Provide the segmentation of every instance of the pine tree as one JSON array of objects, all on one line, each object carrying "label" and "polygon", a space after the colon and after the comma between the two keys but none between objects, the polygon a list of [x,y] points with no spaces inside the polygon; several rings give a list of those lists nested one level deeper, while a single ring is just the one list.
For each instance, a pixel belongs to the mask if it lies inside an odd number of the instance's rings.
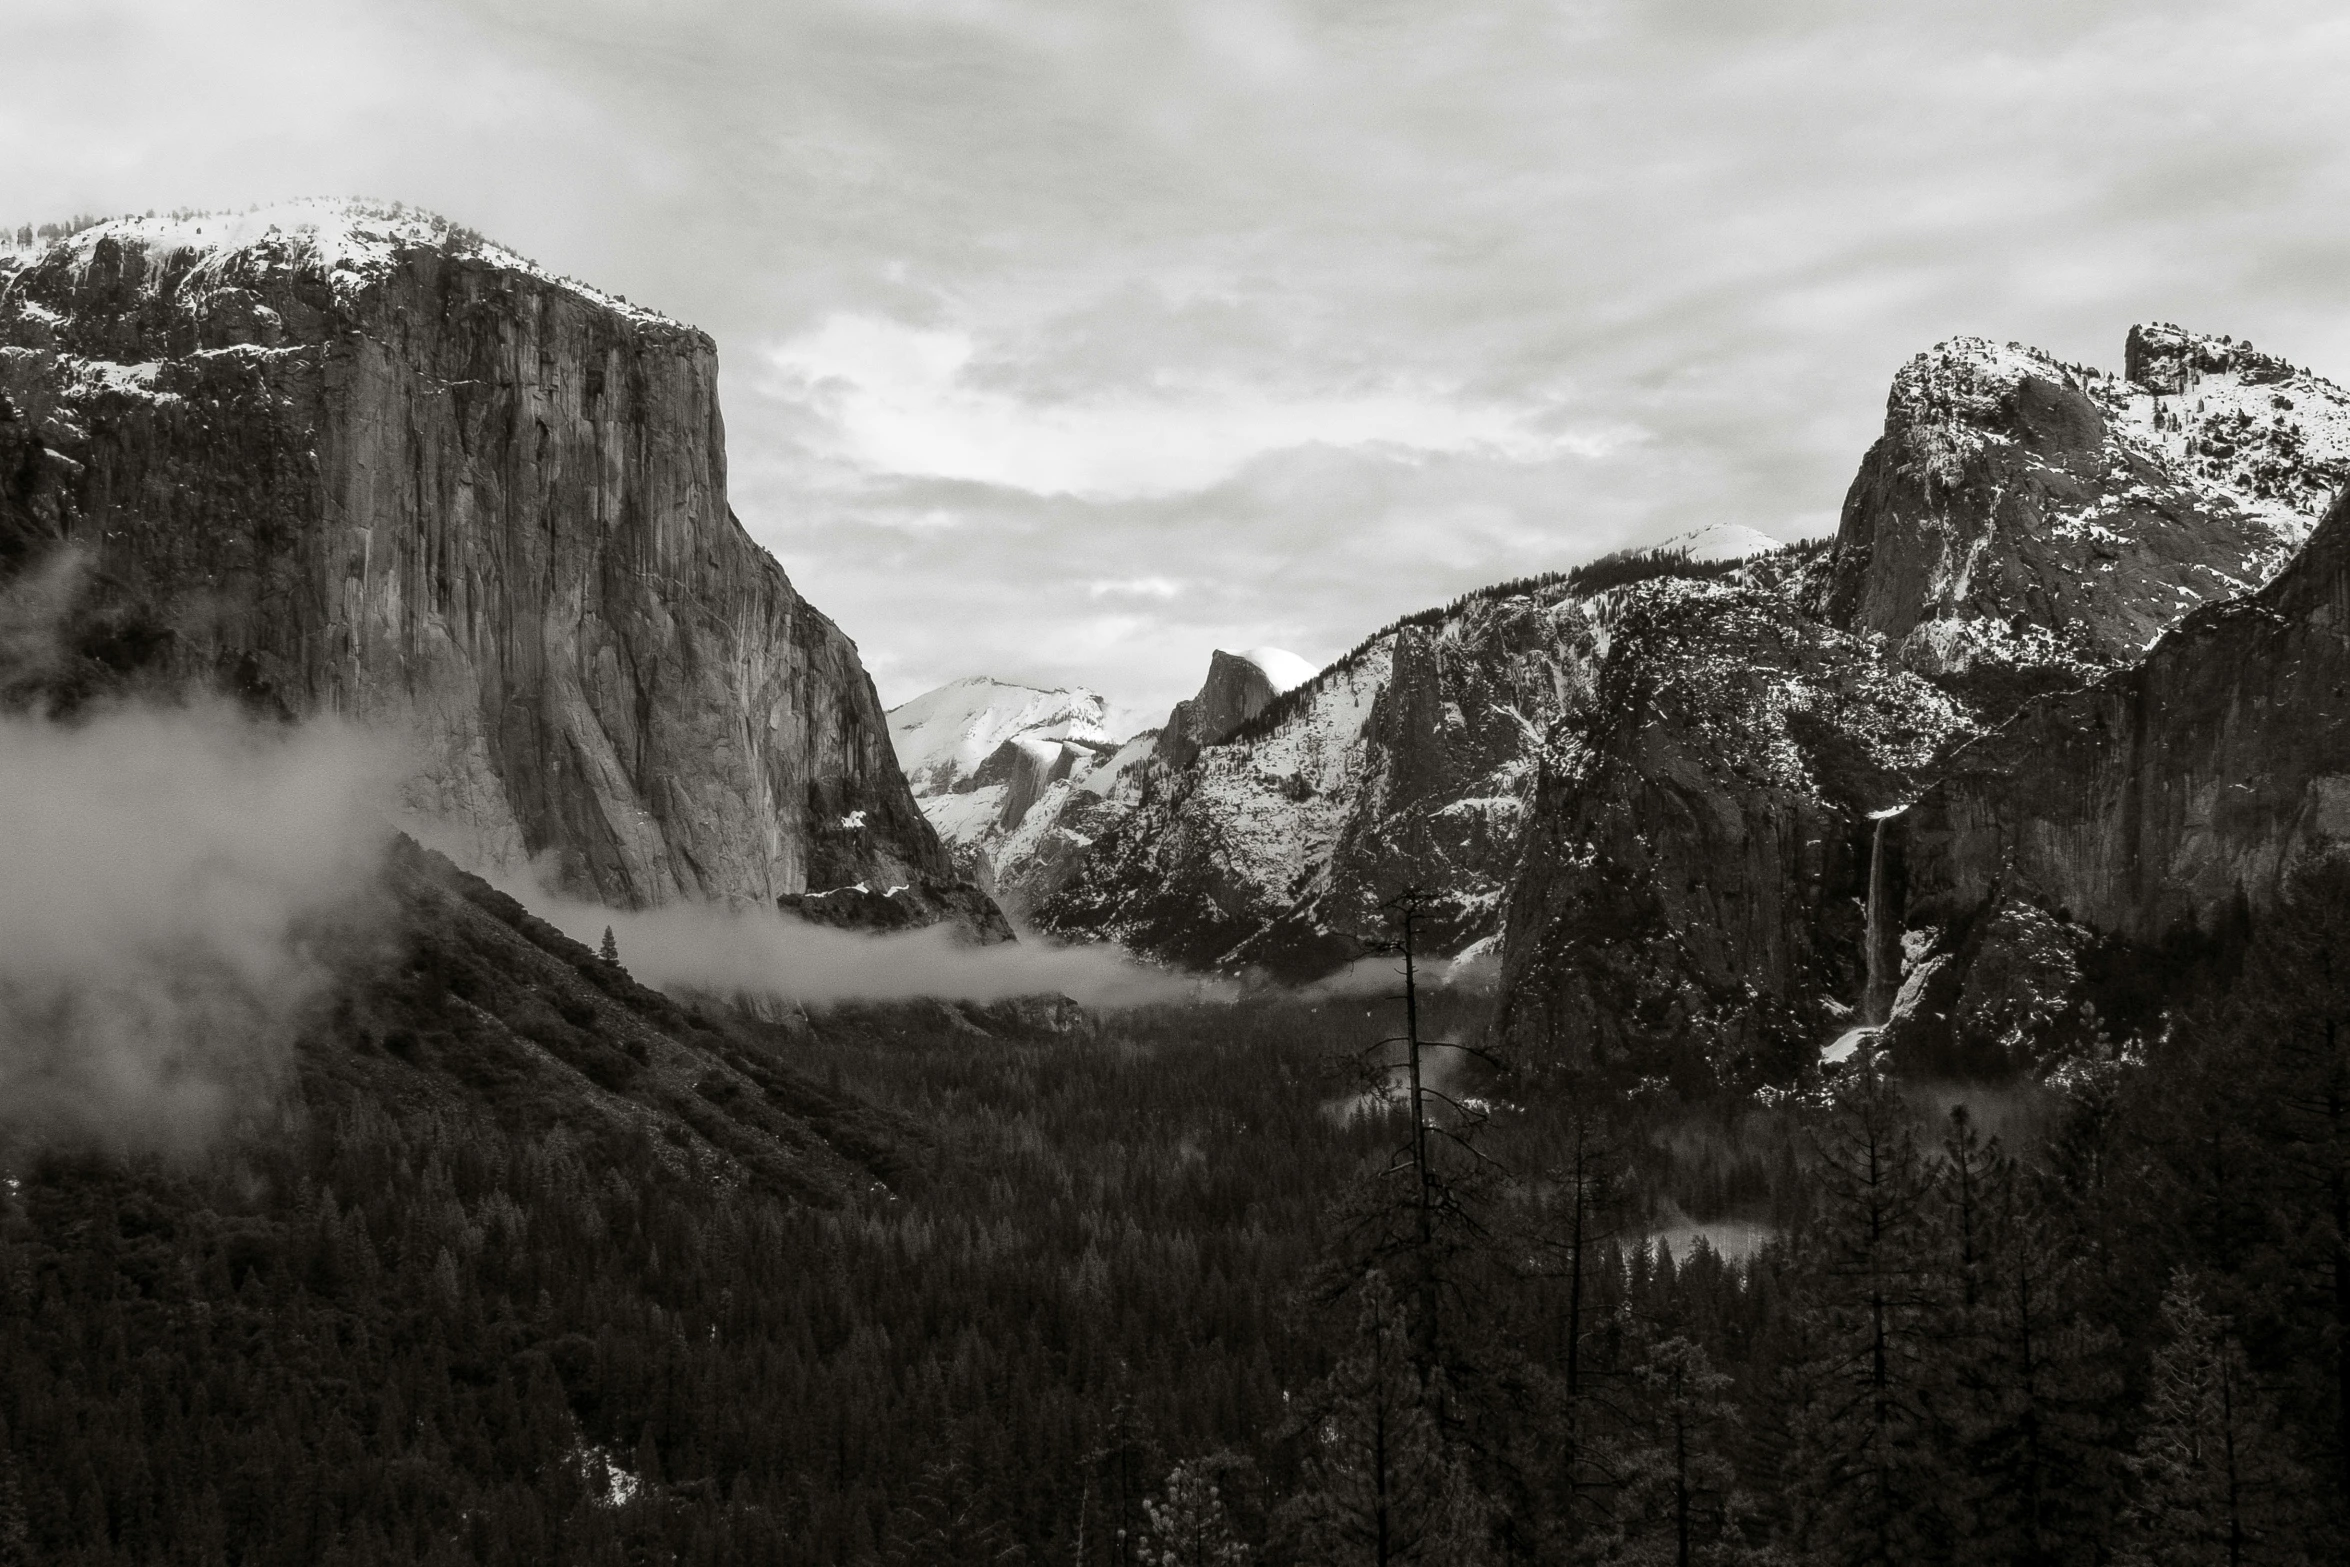
[{"label": "pine tree", "polygon": [[1316,1567],[1406,1567],[1476,1567],[1487,1560],[1488,1509],[1472,1484],[1468,1466],[1442,1430],[1443,1373],[1422,1368],[1404,1313],[1383,1274],[1374,1269],[1362,1283],[1359,1318],[1347,1354],[1308,1398],[1301,1485],[1283,1509],[1281,1522],[1298,1562]]},{"label": "pine tree", "polygon": [[990,1515],[987,1498],[975,1482],[969,1463],[958,1456],[936,1460],[925,1467],[910,1501],[892,1514],[884,1541],[882,1557],[892,1567],[990,1567],[1018,1560],[1024,1553],[1002,1519]]},{"label": "pine tree", "polygon": [[2335,1531],[2350,1542],[2350,855],[2336,855],[2307,865],[2293,876],[2253,944],[2239,988],[2242,1017],[2236,1039],[2238,1068],[2265,1060],[2270,1069],[2257,1086],[2272,1114],[2270,1190],[2277,1259],[2303,1283],[2305,1305],[2286,1319],[2282,1349],[2295,1363],[2296,1414],[2324,1449],[2318,1476]]},{"label": "pine tree", "polygon": [[1738,1491],[1734,1467],[1723,1451],[1723,1441],[1738,1420],[1727,1394],[1733,1380],[1716,1369],[1701,1345],[1678,1335],[1652,1345],[1632,1376],[1639,1444],[1629,1453],[1625,1479],[1612,1513],[1617,1543],[1607,1559],[1632,1564],[1670,1564],[1674,1567],[1729,1567],[1754,1557],[1739,1527],[1752,1511],[1752,1502]]},{"label": "pine tree", "polygon": [[1952,1468],[1965,1506],[1953,1509],[1960,1561],[2046,1567],[2097,1557],[2110,1526],[2118,1477],[2112,1460],[2110,1407],[2119,1387],[2111,1366],[2114,1335],[2081,1321],[2081,1263],[2072,1239],[2047,1211],[2045,1182],[1975,1130],[1962,1105],[1953,1112],[1935,1182],[1934,1223],[1950,1287],[1938,1357],[1949,1369],[1944,1414],[1958,1461]]},{"label": "pine tree", "polygon": [[619,958],[613,926],[607,925],[603,933],[599,953],[600,958],[603,963],[617,965]]},{"label": "pine tree", "polygon": [[2123,1519],[2123,1546],[2117,1558],[2126,1567],[2261,1567],[2305,1561],[2296,1499],[2304,1478],[2284,1454],[2273,1429],[2273,1410],[2251,1378],[2240,1349],[2203,1307],[2192,1279],[2182,1271],[2164,1298],[2161,1317],[2166,1340],[2154,1357],[2144,1425],[2129,1465],[2139,1492]]},{"label": "pine tree", "polygon": [[[1408,1121],[1402,1142],[1376,1188],[1360,1194],[1347,1227],[1354,1232],[1340,1271],[1350,1276],[1366,1265],[1382,1270],[1406,1304],[1414,1351],[1425,1369],[1447,1362],[1458,1337],[1447,1324],[1447,1312],[1458,1307],[1465,1261],[1485,1247],[1489,1238],[1482,1213],[1502,1172],[1476,1145],[1489,1117],[1485,1109],[1437,1086],[1441,1071],[1465,1058],[1492,1061],[1473,1047],[1423,1039],[1416,966],[1419,919],[1429,896],[1409,888],[1385,905],[1400,933],[1392,949],[1401,956],[1406,1033],[1377,1043],[1366,1053],[1375,1095],[1402,1099]],[[1402,1084],[1389,1081],[1400,1070]]]},{"label": "pine tree", "polygon": [[1556,1341],[1548,1365],[1551,1401],[1546,1434],[1554,1459],[1557,1527],[1567,1542],[1581,1534],[1584,1496],[1602,1482],[1604,1444],[1597,1435],[1593,1404],[1598,1376],[1591,1349],[1603,1313],[1599,1298],[1602,1273],[1617,1241],[1622,1200],[1618,1157],[1581,1102],[1584,1084],[1568,1084],[1565,1089],[1578,1097],[1563,1157],[1543,1182],[1556,1195],[1534,1245],[1555,1296]]},{"label": "pine tree", "polygon": [[0,1567],[31,1567],[36,1559],[32,1544],[20,1468],[5,1416],[0,1416]]},{"label": "pine tree", "polygon": [[[1096,1431],[1096,1438],[1082,1456],[1085,1480],[1079,1527],[1082,1536],[1098,1495],[1103,1531],[1109,1543],[1107,1559],[1114,1567],[1133,1567],[1147,1518],[1147,1476],[1154,1471],[1161,1451],[1137,1408],[1131,1391],[1120,1391]],[[1121,1365],[1118,1375],[1122,1389],[1129,1370]]]},{"label": "pine tree", "polygon": [[[1521,1354],[1494,1331],[1491,1297],[1508,1282],[1489,1224],[1508,1175],[1477,1146],[1490,1117],[1483,1103],[1451,1091],[1465,1062],[1498,1069],[1501,1064],[1477,1048],[1423,1037],[1416,966],[1419,925],[1429,895],[1409,888],[1385,905],[1398,929],[1405,1031],[1364,1051],[1375,1093],[1391,1102],[1400,1096],[1407,1123],[1388,1165],[1342,1201],[1337,1245],[1322,1274],[1320,1292],[1326,1304],[1354,1301],[1359,1319],[1373,1275],[1406,1331],[1404,1345],[1447,1463],[1459,1463],[1472,1495],[1526,1500],[1529,1386]],[[1504,1517],[1524,1516],[1530,1506],[1499,1508]]]},{"label": "pine tree", "polygon": [[1143,1504],[1150,1526],[1139,1558],[1148,1567],[1248,1567],[1254,1554],[1236,1533],[1222,1492],[1221,1479],[1241,1463],[1230,1454],[1178,1464],[1167,1476],[1162,1497]]},{"label": "pine tree", "polygon": [[1931,1262],[1926,1215],[1931,1186],[1897,1091],[1871,1071],[1844,1088],[1819,1142],[1823,1208],[1799,1243],[1807,1288],[1804,1358],[1789,1370],[1793,1448],[1786,1461],[1794,1526],[1800,1543],[1825,1563],[1914,1567],[1946,1559],[1950,1527],[1943,1507],[1953,1488],[1936,1405],[1946,1296]]}]

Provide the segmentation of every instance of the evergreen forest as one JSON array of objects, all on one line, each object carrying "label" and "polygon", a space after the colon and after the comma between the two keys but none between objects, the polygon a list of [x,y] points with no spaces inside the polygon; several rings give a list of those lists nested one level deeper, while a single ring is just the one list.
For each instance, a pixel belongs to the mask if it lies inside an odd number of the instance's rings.
[{"label": "evergreen forest", "polygon": [[1781,1095],[1692,1100],[1627,1064],[1487,1061],[1475,994],[1419,993],[1423,1114],[1413,1116],[1404,1007],[1386,995],[1298,994],[1090,1015],[1046,1004],[877,1006],[722,1026],[775,1085],[862,1153],[858,1182],[825,1191],[710,1160],[659,1113],[613,1126],[485,1096],[387,1096],[340,1059],[381,1039],[428,1055],[469,1037],[434,1025],[478,981],[417,961],[313,1034],[273,1116],[191,1158],[18,1150],[0,1182],[0,1564],[386,1564],[1324,1564],[2317,1564],[2350,1558],[2350,871],[2319,870],[2128,1038],[2104,1035],[2042,1074],[1965,1082],[1868,1054]]}]

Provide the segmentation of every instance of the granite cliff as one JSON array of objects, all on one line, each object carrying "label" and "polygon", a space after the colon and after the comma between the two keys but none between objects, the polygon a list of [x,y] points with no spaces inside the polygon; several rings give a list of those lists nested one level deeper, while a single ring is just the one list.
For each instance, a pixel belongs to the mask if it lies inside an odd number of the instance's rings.
[{"label": "granite cliff", "polygon": [[[1882,1023],[1933,933],[1908,938],[1899,915],[1907,836],[1933,833],[1923,804],[1899,827],[1882,821],[1929,787],[1967,742],[2041,693],[2075,691],[2126,667],[2187,614],[2259,587],[2291,557],[2350,458],[2350,399],[2338,388],[2233,341],[2143,326],[2129,334],[2127,360],[2151,385],[2064,363],[2033,350],[1961,338],[1918,357],[1894,379],[1884,433],[1860,465],[1833,549],[1807,563],[1757,562],[1722,584],[1667,583],[1630,590],[1619,606],[1590,705],[1564,714],[1551,734],[1509,909],[1500,1031],[1521,1052],[1680,1081],[1787,1082],[1846,1025]],[[2067,765],[2041,758],[2048,771],[2012,798],[1987,787],[1965,796],[1974,893],[2003,822],[2035,819],[2034,787],[2081,799],[2086,781],[2058,786]],[[2003,972],[2073,962],[2039,919],[2015,914]],[[2082,755],[2056,719],[2024,747]],[[1927,896],[1918,920],[1938,918],[1964,891]]]},{"label": "granite cliff", "polygon": [[1890,1024],[1897,1047],[1962,1063],[2037,1061],[2097,1033],[2101,966],[2111,971],[2131,951],[2193,953],[2276,901],[2291,871],[2310,857],[2350,846],[2350,495],[2346,490],[2290,566],[2258,594],[2201,610],[2161,640],[2142,662],[2081,690],[2041,699],[1957,753],[1931,787],[1886,825],[1883,873],[1893,893],[1884,909],[1909,961]]},{"label": "granite cliff", "polygon": [[1887,637],[1904,663],[1969,690],[1978,705],[2003,709],[2037,690],[2063,688],[2134,660],[2189,609],[2250,591],[2273,576],[2307,536],[2313,518],[2350,474],[2350,393],[2241,343],[2142,325],[2129,331],[2122,378],[2018,345],[1957,338],[1917,357],[1894,377],[1883,434],[1867,454],[1847,497],[1819,609],[1834,624]]},{"label": "granite cliff", "polygon": [[854,644],[805,602],[729,511],[713,342],[700,332],[547,272],[446,222],[399,209],[327,201],[233,215],[116,220],[0,256],[0,462],[13,476],[0,499],[0,567],[16,607],[4,678],[15,700],[63,710],[130,689],[213,686],[287,716],[329,711],[404,729],[415,741],[408,800],[471,864],[510,871],[536,859],[572,890],[624,905],[691,897],[768,901],[862,884],[933,917],[1000,931],[997,913],[954,869],[908,791]]},{"label": "granite cliff", "polygon": [[1281,649],[1257,648],[1236,655],[1220,649],[1212,651],[1209,672],[1197,695],[1177,704],[1158,734],[1153,755],[1162,762],[1176,769],[1189,767],[1204,747],[1219,743],[1286,693],[1312,679],[1316,671],[1310,663]]},{"label": "granite cliff", "polygon": [[1866,982],[1863,909],[1871,870],[1869,816],[1910,791],[1953,740],[1972,731],[1967,708],[1933,683],[1885,658],[1882,641],[1829,626],[1799,608],[1813,551],[1766,556],[1717,581],[1655,580],[1620,588],[1598,608],[1607,636],[1592,700],[1563,718],[1550,735],[1507,913],[1500,1034],[1527,1059],[1586,1063],[1696,1091],[1715,1085],[1791,1080],[1840,1024]]}]

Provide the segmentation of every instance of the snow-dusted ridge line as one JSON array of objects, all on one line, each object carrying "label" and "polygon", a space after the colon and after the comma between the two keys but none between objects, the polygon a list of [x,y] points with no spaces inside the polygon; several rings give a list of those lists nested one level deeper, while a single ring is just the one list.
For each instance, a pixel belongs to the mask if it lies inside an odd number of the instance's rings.
[{"label": "snow-dusted ridge line", "polygon": [[151,292],[161,287],[170,260],[189,253],[199,258],[181,277],[179,287],[216,285],[240,258],[312,272],[347,296],[388,275],[404,250],[438,249],[550,283],[625,318],[648,324],[684,326],[674,319],[547,268],[444,217],[402,204],[351,198],[306,198],[233,211],[130,215],[102,220],[23,247],[9,230],[0,263],[7,272],[45,263],[61,251],[77,274],[86,273],[103,241],[141,250],[155,263],[142,287]]},{"label": "snow-dusted ridge line", "polygon": [[[1722,554],[1707,558],[1695,557],[1674,543],[1616,551],[1570,568],[1511,579],[1466,592],[1443,604],[1403,615],[1368,634],[1345,653],[1296,686],[1280,693],[1265,709],[1209,748],[1244,745],[1257,741],[1290,720],[1330,682],[1353,671],[1406,628],[1449,624],[1477,605],[1520,596],[1548,593],[1557,598],[1600,598],[1609,588],[1605,574],[1615,567],[1636,569],[1644,562],[1685,561],[1701,569],[1727,571],[1766,557],[1824,550],[1832,540],[1825,537],[1781,541],[1756,531],[1756,537],[1770,540],[1769,550],[1745,556]],[[1716,525],[1684,537],[1697,539],[1738,525]]]},{"label": "snow-dusted ridge line", "polygon": [[2129,375],[2066,361],[2026,344],[1968,336],[1951,338],[1917,355],[1897,372],[1888,400],[1888,417],[1940,427],[1952,445],[1947,457],[2006,438],[1983,425],[1996,423],[2000,402],[2027,376],[2054,381],[2087,395],[2106,414],[2118,439],[2188,482],[2216,490],[2248,512],[2284,530],[2296,549],[2331,494],[2282,494],[2283,479],[2317,477],[2336,487],[2350,476],[2350,392],[2331,380],[2236,339],[2152,321],[2132,327],[2133,350],[2159,356],[2164,379],[2177,374],[2176,387],[2131,380]]}]

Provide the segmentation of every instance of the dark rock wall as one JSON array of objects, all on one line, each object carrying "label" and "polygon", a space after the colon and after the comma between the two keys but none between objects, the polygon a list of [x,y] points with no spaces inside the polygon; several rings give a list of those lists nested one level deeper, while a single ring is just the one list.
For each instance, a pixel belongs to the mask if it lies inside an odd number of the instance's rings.
[{"label": "dark rock wall", "polygon": [[2284,873],[2299,856],[2321,845],[2350,842],[2350,506],[2338,500],[2294,563],[2258,595],[2202,610],[2162,641],[2143,663],[2084,690],[2043,700],[1956,754],[1945,775],[1899,819],[1906,920],[1913,926],[1949,925],[2006,896],[2025,896],[2094,931],[2143,942],[2222,919],[2240,902],[2256,908],[2274,897]]},{"label": "dark rock wall", "polygon": [[1864,936],[1874,812],[1896,801],[1967,722],[1962,709],[1919,676],[1885,666],[1878,647],[1804,615],[1795,586],[1760,572],[1723,583],[1654,582],[1625,590],[1609,607],[1610,648],[1590,711],[1570,717],[1553,739],[1508,910],[1498,1034],[1521,1057],[1671,1080],[1683,1088],[1791,1080],[1862,1002],[1868,979]]},{"label": "dark rock wall", "polygon": [[1278,694],[1268,676],[1254,663],[1219,649],[1212,651],[1210,670],[1197,696],[1178,703],[1160,732],[1154,756],[1172,768],[1190,767],[1202,748],[1219,742],[1265,709]]},{"label": "dark rock wall", "polygon": [[32,571],[35,559],[79,562],[55,701],[127,680],[215,684],[290,715],[330,711],[408,726],[417,747],[411,797],[490,865],[551,854],[570,887],[624,905],[688,896],[770,899],[860,881],[936,889],[947,903],[971,902],[907,791],[856,647],[803,599],[729,512],[714,346],[704,334],[448,244],[405,244],[382,276],[330,273],[279,246],[227,258],[161,257],[102,237],[81,267],[63,246],[0,277],[0,387],[22,411],[12,459],[23,476],[26,427],[72,478],[47,508],[17,504],[6,515],[0,570]]}]

